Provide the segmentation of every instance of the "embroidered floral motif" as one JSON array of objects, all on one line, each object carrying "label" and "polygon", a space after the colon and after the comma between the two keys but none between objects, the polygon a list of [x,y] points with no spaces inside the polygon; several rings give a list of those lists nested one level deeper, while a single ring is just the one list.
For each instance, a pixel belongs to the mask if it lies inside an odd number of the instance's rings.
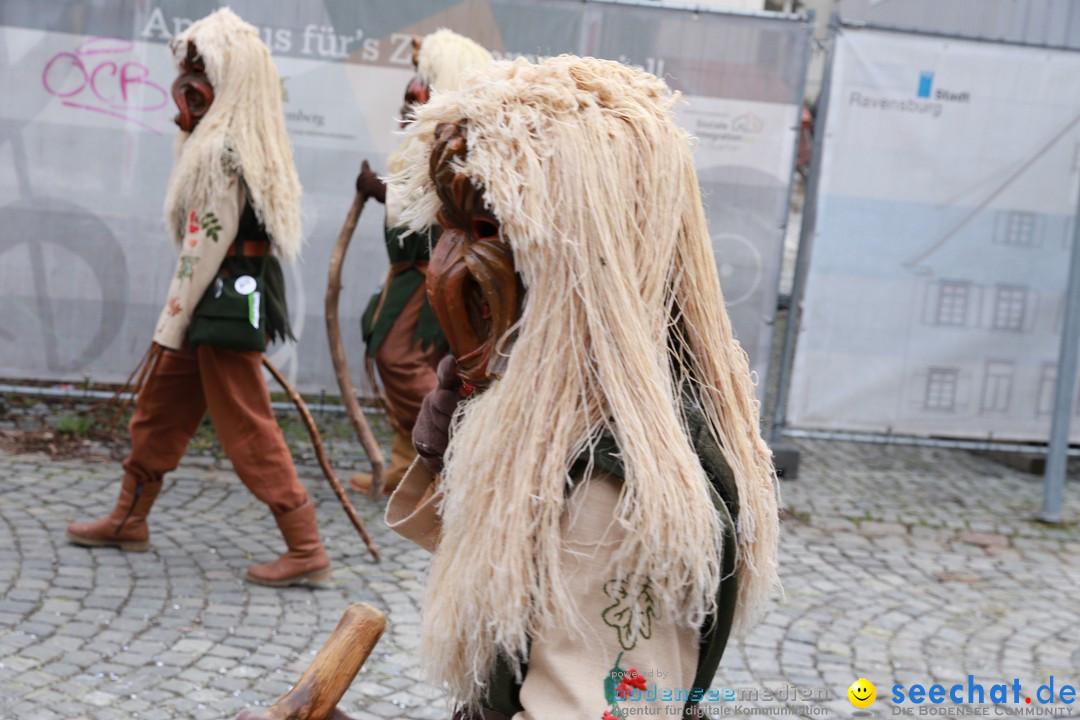
[{"label": "embroidered floral motif", "polygon": [[222,228],[220,223],[215,214],[211,211],[204,214],[201,220],[202,225],[205,231],[206,235],[210,237],[214,242],[218,242],[218,235]]},{"label": "embroidered floral motif", "polygon": [[630,699],[639,699],[641,695],[635,695],[634,690],[644,693],[647,687],[645,679],[636,668],[622,669],[621,662],[624,653],[620,652],[604,681],[604,692],[608,707],[604,712],[601,720],[620,720],[627,715],[618,705],[618,701],[624,701]]},{"label": "embroidered floral motif", "polygon": [[632,697],[634,689],[642,693],[648,688],[644,677],[638,672],[636,668],[630,668],[622,677],[620,682],[615,691],[616,698],[620,700],[624,700]]},{"label": "embroidered floral motif", "polygon": [[[601,720],[610,720],[613,718],[617,720],[623,716],[616,700],[623,699],[616,696],[619,685],[616,681],[616,678],[623,678],[625,671],[619,666],[624,653],[620,652],[616,659],[612,668],[608,672],[604,679],[604,691],[605,699],[608,704],[608,709],[604,711],[603,715]],[[614,710],[614,715],[610,712]]]},{"label": "embroidered floral motif", "polygon": [[188,232],[193,234],[198,232],[200,228],[195,211],[191,211],[189,215],[188,224]]},{"label": "embroidered floral motif", "polygon": [[169,315],[174,317],[180,313],[182,309],[178,301],[175,297],[170,297],[167,303],[167,311]]},{"label": "embroidered floral motif", "polygon": [[197,256],[180,256],[180,266],[176,277],[181,280],[191,278],[193,274],[194,268],[199,259]]},{"label": "embroidered floral motif", "polygon": [[605,623],[617,631],[620,644],[625,652],[634,649],[639,638],[649,639],[651,635],[651,621],[655,614],[654,603],[648,583],[644,584],[638,592],[633,593],[628,590],[626,581],[611,580],[604,585],[604,592],[614,602],[602,612],[602,618]]}]

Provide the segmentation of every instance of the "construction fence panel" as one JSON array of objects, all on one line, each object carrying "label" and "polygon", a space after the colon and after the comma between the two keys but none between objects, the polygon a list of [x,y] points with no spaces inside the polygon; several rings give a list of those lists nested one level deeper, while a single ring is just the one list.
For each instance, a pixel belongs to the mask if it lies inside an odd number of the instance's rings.
[{"label": "construction fence panel", "polygon": [[[410,38],[445,26],[471,37],[504,58],[576,53],[615,59],[656,72],[684,95],[677,118],[697,139],[696,156],[719,265],[738,332],[761,376],[765,375],[810,27],[793,16],[735,15],[609,2],[492,0],[367,2],[327,0],[286,3],[234,0],[231,7],[260,30],[282,75],[287,123],[304,192],[302,210],[306,246],[302,262],[287,269],[288,299],[298,343],[275,346],[270,355],[303,390],[336,389],[325,333],[323,310],[329,255],[352,199],[354,178],[365,157],[378,172],[399,142],[396,117],[412,70]],[[0,7],[0,318],[0,378],[121,381],[147,348],[176,257],[163,231],[161,208],[172,161],[175,111],[168,89],[175,75],[165,46],[170,37],[220,4],[210,0],[6,0]],[[363,352],[358,318],[387,273],[382,208],[372,201],[364,211],[344,267],[341,319],[346,348],[357,367]]]},{"label": "construction fence panel", "polygon": [[[787,416],[791,428],[988,440],[1045,441],[1049,434],[1080,170],[1080,53],[1076,52],[843,26],[835,33],[812,237],[802,238],[810,255]],[[1073,439],[1080,439],[1080,423],[1073,423]]]}]

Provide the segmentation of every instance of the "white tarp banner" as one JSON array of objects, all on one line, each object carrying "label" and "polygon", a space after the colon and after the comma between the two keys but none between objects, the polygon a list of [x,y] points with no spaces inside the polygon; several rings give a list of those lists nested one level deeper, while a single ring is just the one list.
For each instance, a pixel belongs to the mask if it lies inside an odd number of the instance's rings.
[{"label": "white tarp banner", "polygon": [[[275,347],[271,356],[302,389],[337,391],[324,328],[323,304],[330,251],[352,200],[354,178],[364,157],[380,172],[399,139],[395,117],[411,73],[410,38],[445,26],[472,37],[502,57],[569,52],[621,60],[660,74],[685,97],[678,118],[699,139],[696,156],[718,262],[736,331],[762,378],[767,366],[809,28],[795,19],[726,15],[601,2],[500,0],[307,1],[286,4],[236,0],[229,5],[261,30],[282,74],[287,121],[303,189],[305,247],[302,264],[286,270],[290,310],[299,343]],[[161,207],[172,158],[175,108],[167,91],[174,77],[165,44],[170,36],[219,4],[200,0],[6,0],[0,6],[0,268],[0,378],[123,380],[146,350],[175,260],[161,222]],[[388,263],[382,238],[383,208],[373,201],[365,209],[346,261],[341,307],[343,337],[355,370],[361,366],[360,314],[385,275]]]},{"label": "white tarp banner", "polygon": [[[788,412],[793,427],[985,439],[1046,440],[1048,436],[1080,169],[1080,53],[845,28],[837,34],[827,114],[815,227]],[[1073,422],[1073,439],[1080,439],[1080,423]]]}]

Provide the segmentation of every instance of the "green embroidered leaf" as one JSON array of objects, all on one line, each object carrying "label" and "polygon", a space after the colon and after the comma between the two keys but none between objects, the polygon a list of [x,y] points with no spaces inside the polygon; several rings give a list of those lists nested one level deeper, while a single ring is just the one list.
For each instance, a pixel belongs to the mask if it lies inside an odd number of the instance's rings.
[{"label": "green embroidered leaf", "polygon": [[194,267],[197,263],[199,259],[197,256],[181,256],[180,261],[180,266],[176,277],[181,280],[191,278],[193,274]]},{"label": "green embroidered leaf", "polygon": [[620,674],[624,672],[620,666],[621,658],[623,654],[620,652],[616,659],[613,667],[607,674],[604,680],[604,692],[606,701],[611,705],[615,705],[617,700],[616,695],[616,690],[619,681],[614,678],[618,677],[622,678]]},{"label": "green embroidered leaf", "polygon": [[639,592],[631,593],[626,586],[626,581],[610,580],[604,587],[604,592],[614,602],[602,612],[602,618],[607,625],[617,631],[620,644],[624,650],[632,650],[636,645],[639,637],[647,639],[651,638],[651,621],[655,614],[654,603],[648,583],[644,584]]},{"label": "green embroidered leaf", "polygon": [[609,704],[615,703],[616,701],[615,692],[617,684],[610,676],[604,679],[604,690],[605,698]]},{"label": "green embroidered leaf", "polygon": [[211,211],[204,214],[200,221],[207,236],[211,238],[214,242],[218,241],[219,236],[222,226],[214,213]]}]

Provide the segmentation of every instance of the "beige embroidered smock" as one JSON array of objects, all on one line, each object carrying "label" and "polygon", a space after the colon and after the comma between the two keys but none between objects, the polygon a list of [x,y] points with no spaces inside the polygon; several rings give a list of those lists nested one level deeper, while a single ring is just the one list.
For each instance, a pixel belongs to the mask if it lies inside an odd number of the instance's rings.
[{"label": "beige embroidered smock", "polygon": [[183,345],[194,309],[213,280],[237,234],[241,214],[246,200],[242,182],[235,175],[231,180],[228,193],[204,207],[188,209],[180,255],[168,291],[166,303],[159,316],[153,340],[165,348],[177,350]]},{"label": "beige embroidered smock", "polygon": [[[613,519],[622,483],[618,478],[596,471],[590,480],[574,488],[562,517],[563,543],[560,559],[570,587],[575,588],[576,614],[585,620],[578,633],[568,627],[549,628],[533,639],[525,678],[519,695],[523,711],[515,714],[512,720],[606,720],[605,712],[616,718],[642,716],[680,717],[697,670],[700,632],[696,629],[656,615],[636,636],[630,633],[628,608],[632,602],[652,606],[647,590],[628,588],[608,576],[610,559],[628,531]],[[436,551],[441,530],[437,481],[421,462],[416,461],[390,499],[385,518],[392,529],[430,551]],[[614,704],[607,696],[614,687]],[[669,708],[679,708],[675,714],[669,714]]]}]

